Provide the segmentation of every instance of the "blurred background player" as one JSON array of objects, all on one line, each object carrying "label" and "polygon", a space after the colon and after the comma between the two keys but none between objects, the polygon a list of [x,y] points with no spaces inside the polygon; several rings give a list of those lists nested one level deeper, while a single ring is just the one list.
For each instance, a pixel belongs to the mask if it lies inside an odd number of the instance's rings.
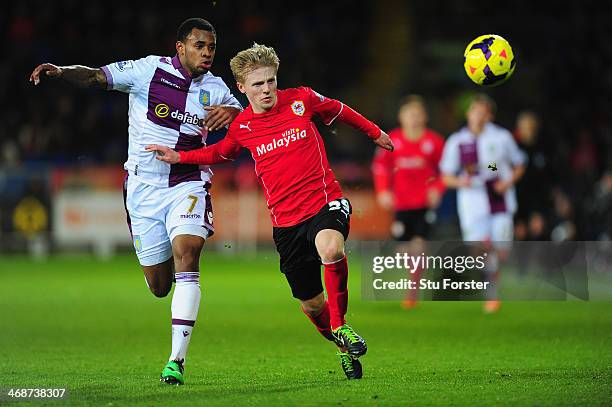
[{"label": "blurred background player", "polygon": [[552,183],[550,151],[541,135],[541,124],[538,115],[532,111],[525,110],[519,113],[516,120],[516,125],[514,136],[520,149],[526,154],[528,158],[525,169],[525,173],[516,187],[518,206],[515,218],[515,239],[535,241],[548,240],[547,231],[547,213],[552,205]]},{"label": "blurred background player", "polygon": [[[159,153],[151,156],[168,163],[215,164],[235,159],[242,148],[248,148],[255,162],[255,171],[264,190],[273,226],[273,237],[280,259],[280,268],[290,285],[293,296],[300,301],[304,312],[322,335],[340,348],[341,365],[348,379],[362,378],[362,365],[357,359],[367,352],[366,342],[345,321],[348,303],[348,267],[344,244],[349,234],[351,208],[330,168],[322,139],[312,120],[317,115],[328,126],[337,119],[365,133],[380,147],[392,150],[393,145],[388,135],[376,125],[339,101],[325,97],[306,87],[277,90],[278,56],[273,48],[256,44],[240,52],[229,62],[239,90],[247,96],[250,104],[231,125],[225,138],[212,146],[192,151],[175,151],[167,146],[157,145],[147,146],[147,150]],[[324,268],[326,300],[321,279],[321,264]]]},{"label": "blurred background player", "polygon": [[209,191],[212,173],[208,168],[182,164],[170,165],[156,160],[144,150],[145,145],[157,142],[167,143],[178,150],[196,149],[204,145],[208,132],[228,125],[242,108],[223,81],[210,72],[216,49],[216,32],[209,22],[200,18],[189,18],[178,27],[175,57],[163,57],[152,55],[142,59],[117,62],[96,69],[78,65],[60,67],[47,63],[37,66],[29,78],[36,86],[42,78],[60,78],[73,85],[121,91],[129,94],[129,136],[128,159],[124,166],[128,174],[124,186],[124,198],[135,249],[150,291],[157,297],[167,297],[175,278],[176,284],[172,300],[172,349],[169,360],[161,375],[161,381],[171,384],[184,384],[184,360],[198,312],[201,294],[199,282],[199,257],[206,239],[214,233],[212,222],[212,209]]},{"label": "blurred background player", "polygon": [[[420,95],[409,95],[401,100],[398,115],[400,127],[390,131],[389,135],[393,142],[395,150],[392,152],[378,147],[372,166],[374,184],[378,203],[383,209],[395,211],[395,219],[391,228],[391,235],[398,241],[408,243],[399,245],[397,250],[417,257],[426,251],[425,241],[430,238],[432,224],[435,220],[435,209],[439,206],[444,190],[444,185],[439,176],[439,164],[444,144],[443,138],[437,133],[427,127],[428,115],[424,100]],[[412,308],[417,304],[418,290],[408,290],[407,298],[401,303],[404,308]],[[423,269],[411,270],[411,279],[418,282]]]},{"label": "blurred background player", "polygon": [[445,144],[440,166],[444,183],[449,188],[456,188],[458,213],[463,240],[467,242],[479,242],[488,254],[485,270],[493,288],[487,291],[487,300],[485,304],[485,312],[496,312],[500,305],[495,284],[499,277],[499,261],[507,257],[509,247],[507,243],[513,240],[513,216],[517,208],[514,186],[524,173],[526,156],[518,147],[510,132],[492,122],[496,111],[496,106],[493,100],[486,95],[480,94],[473,98],[466,113],[467,125],[449,137]]}]

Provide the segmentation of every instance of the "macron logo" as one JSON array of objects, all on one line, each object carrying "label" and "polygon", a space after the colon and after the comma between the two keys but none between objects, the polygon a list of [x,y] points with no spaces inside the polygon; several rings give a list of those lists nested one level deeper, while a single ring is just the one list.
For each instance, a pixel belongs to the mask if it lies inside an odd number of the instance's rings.
[{"label": "macron logo", "polygon": [[298,140],[306,138],[306,130],[301,130],[301,132],[299,128],[292,128],[282,133],[281,138],[275,139],[271,142],[266,144],[262,144],[256,147],[257,155],[260,156],[264,154],[274,150],[280,147],[288,147],[290,143],[294,142]]},{"label": "macron logo", "polygon": [[246,125],[244,124],[240,124],[240,129],[246,129],[250,131],[252,130],[249,128],[250,122],[249,120]]},{"label": "macron logo", "polygon": [[164,84],[171,86],[177,89],[180,89],[180,86],[162,77],[161,80]]}]

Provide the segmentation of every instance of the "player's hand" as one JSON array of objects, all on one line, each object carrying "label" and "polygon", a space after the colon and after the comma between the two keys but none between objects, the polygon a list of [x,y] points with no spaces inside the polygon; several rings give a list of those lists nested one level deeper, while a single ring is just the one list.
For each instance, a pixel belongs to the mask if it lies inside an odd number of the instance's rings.
[{"label": "player's hand", "polygon": [[385,132],[381,130],[381,133],[379,137],[373,140],[375,144],[379,146],[384,149],[392,152],[394,150],[394,146],[392,141],[386,132]]},{"label": "player's hand", "polygon": [[427,198],[428,208],[433,209],[435,209],[440,205],[442,196],[438,190],[434,188],[432,188],[427,191]]},{"label": "player's hand", "polygon": [[31,74],[29,81],[34,83],[34,85],[38,85],[40,82],[40,75],[43,74],[49,77],[53,78],[57,78],[61,77],[62,73],[63,73],[62,68],[57,66],[50,63],[45,63],[36,67]]},{"label": "player's hand", "polygon": [[386,210],[390,210],[393,209],[394,200],[392,191],[383,191],[377,194],[377,199],[378,203],[382,208]]},{"label": "player's hand", "polygon": [[497,194],[502,195],[504,195],[507,190],[513,185],[510,181],[498,180],[493,184],[493,188]]},{"label": "player's hand", "polygon": [[171,164],[177,164],[180,160],[180,154],[176,151],[168,147],[154,144],[155,145],[147,145],[145,148],[146,151],[155,152],[157,153],[156,158],[161,161]]},{"label": "player's hand", "polygon": [[233,120],[241,111],[237,108],[232,106],[222,105],[213,105],[211,106],[205,106],[204,109],[209,112],[204,120],[204,126],[206,130],[212,131],[217,130],[231,123]]}]

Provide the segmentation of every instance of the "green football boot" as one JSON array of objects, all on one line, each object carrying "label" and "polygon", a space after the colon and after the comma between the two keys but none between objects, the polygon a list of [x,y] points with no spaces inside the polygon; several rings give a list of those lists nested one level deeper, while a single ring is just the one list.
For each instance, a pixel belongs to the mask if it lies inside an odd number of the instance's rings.
[{"label": "green football boot", "polygon": [[183,375],[184,369],[182,360],[170,360],[164,368],[162,372],[160,377],[160,381],[168,384],[175,385],[184,385],[184,377]]},{"label": "green football boot", "polygon": [[348,324],[345,324],[340,327],[332,331],[336,343],[340,348],[345,348],[350,355],[357,358],[366,354],[367,350],[367,346],[365,340],[356,333]]},{"label": "green football boot", "polygon": [[345,352],[338,351],[337,354],[340,358],[342,368],[348,380],[358,379],[362,379],[362,366],[358,359]]}]

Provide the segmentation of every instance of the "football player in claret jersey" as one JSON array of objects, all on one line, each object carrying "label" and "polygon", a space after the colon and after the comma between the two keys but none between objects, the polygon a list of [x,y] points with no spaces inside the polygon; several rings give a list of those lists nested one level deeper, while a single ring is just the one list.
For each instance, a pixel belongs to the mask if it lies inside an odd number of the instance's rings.
[{"label": "football player in claret jersey", "polygon": [[[423,97],[416,95],[409,95],[401,100],[398,115],[400,127],[390,131],[389,135],[394,143],[395,149],[394,153],[378,148],[372,166],[373,177],[379,205],[385,210],[395,210],[395,219],[391,228],[391,235],[399,242],[397,251],[406,252],[413,256],[419,256],[426,251],[426,240],[430,238],[431,226],[435,219],[435,209],[439,206],[444,190],[444,185],[439,175],[439,163],[444,143],[443,137],[427,127],[428,115]],[[401,305],[405,308],[412,308],[417,304],[418,290],[409,290],[406,298]],[[410,278],[417,283],[421,279],[422,267],[410,271]]]},{"label": "football player in claret jersey", "polygon": [[524,174],[526,157],[518,147],[510,132],[492,122],[496,107],[494,101],[485,94],[474,96],[466,113],[467,125],[449,137],[445,144],[440,165],[443,179],[447,187],[457,189],[457,205],[461,231],[464,241],[482,245],[488,254],[485,269],[491,285],[487,293],[488,298],[484,305],[484,312],[496,312],[500,305],[496,287],[499,276],[499,262],[505,260],[509,253],[509,245],[513,238],[513,216],[517,208],[514,186]]},{"label": "football player in claret jersey", "polygon": [[[250,48],[240,52],[229,62],[239,90],[247,96],[250,104],[232,123],[225,138],[218,143],[204,149],[177,152],[165,145],[148,145],[147,150],[156,151],[158,160],[170,163],[214,164],[234,159],[242,148],[248,149],[255,162],[255,171],[265,194],[273,226],[273,237],[280,256],[280,269],[287,279],[293,295],[301,302],[302,310],[323,336],[337,345],[343,369],[348,379],[362,378],[362,368],[358,358],[367,352],[366,342],[344,321],[348,303],[348,269],[344,246],[349,233],[351,205],[343,195],[338,182],[330,169],[322,139],[311,118],[317,114],[327,126],[337,119],[367,134],[377,145],[389,150],[394,149],[391,140],[379,127],[339,101],[325,97],[306,87],[277,90],[278,57],[271,47],[256,44]],[[326,300],[321,279],[321,264],[323,263]]]},{"label": "football player in claret jersey", "polygon": [[212,209],[209,191],[212,174],[208,167],[185,164],[171,165],[154,159],[144,148],[149,143],[163,143],[181,151],[196,149],[204,145],[208,132],[228,125],[242,108],[223,81],[210,72],[216,48],[216,34],[212,25],[204,19],[192,18],[182,22],[177,32],[176,55],[172,57],[152,55],[141,59],[116,62],[97,69],[77,65],[61,67],[46,63],[36,67],[29,80],[38,85],[41,77],[60,78],[74,85],[120,91],[129,94],[128,158],[124,166],[127,172],[124,188],[125,206],[135,249],[149,288],[156,297],[166,297],[176,281],[171,307],[172,321],[172,348],[169,360],[161,375],[161,381],[170,384],[183,384],[185,357],[200,305],[199,258],[206,238],[213,234]]}]

